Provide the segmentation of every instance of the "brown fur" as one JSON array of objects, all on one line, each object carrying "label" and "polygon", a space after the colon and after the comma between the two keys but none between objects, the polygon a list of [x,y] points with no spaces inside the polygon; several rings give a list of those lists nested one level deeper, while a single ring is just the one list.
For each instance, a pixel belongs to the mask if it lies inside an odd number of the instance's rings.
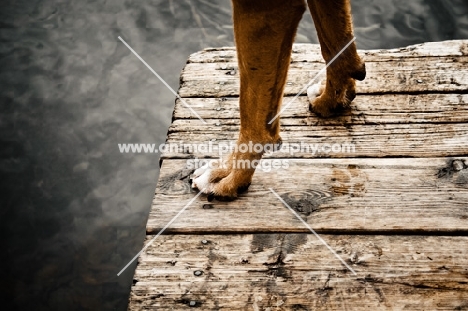
[{"label": "brown fur", "polygon": [[[305,0],[232,0],[233,8],[234,29],[237,51],[240,76],[240,131],[237,143],[277,143],[281,141],[279,133],[280,124],[278,118],[271,124],[267,124],[279,111],[288,69],[293,42],[298,24],[306,8]],[[311,110],[323,117],[329,117],[338,112],[355,98],[355,79],[363,80],[365,76],[365,68],[356,51],[356,47],[353,42],[327,70],[327,79],[324,90],[311,106]],[[315,23],[324,59],[328,62],[353,38],[351,12],[349,0],[308,0],[307,2]],[[210,182],[217,182],[209,199],[234,199],[241,190],[245,190],[250,184],[255,169],[232,168],[232,164],[227,167],[211,171]],[[229,164],[234,159],[261,159],[262,154],[233,152],[228,160]]]}]

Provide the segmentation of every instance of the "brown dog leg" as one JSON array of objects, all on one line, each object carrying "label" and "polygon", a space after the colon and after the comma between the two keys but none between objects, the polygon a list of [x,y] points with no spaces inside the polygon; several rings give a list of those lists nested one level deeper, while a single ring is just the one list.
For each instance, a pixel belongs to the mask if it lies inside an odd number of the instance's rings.
[{"label": "brown dog leg", "polygon": [[[324,117],[328,117],[338,113],[348,106],[355,96],[355,79],[359,80],[363,80],[366,74],[365,67],[357,53],[354,41],[327,69],[327,79],[324,92],[310,106],[311,110]],[[354,37],[353,30],[350,4],[349,0],[307,0],[317,31],[319,40],[321,45],[322,55],[327,63],[337,55]]]},{"label": "brown dog leg", "polygon": [[[283,94],[293,41],[298,24],[306,7],[304,0],[233,0],[233,7],[234,29],[238,59],[240,78],[240,131],[237,145],[246,144],[276,144],[280,142],[279,129],[279,118],[270,124],[267,123],[278,113]],[[245,191],[250,183],[255,170],[252,166],[244,168],[239,164],[240,160],[245,166],[246,161],[257,161],[261,159],[263,152],[243,152],[237,151],[230,155],[226,168],[196,171],[193,186],[200,189],[204,188],[211,193],[209,198],[226,199],[234,199],[239,191]]]}]

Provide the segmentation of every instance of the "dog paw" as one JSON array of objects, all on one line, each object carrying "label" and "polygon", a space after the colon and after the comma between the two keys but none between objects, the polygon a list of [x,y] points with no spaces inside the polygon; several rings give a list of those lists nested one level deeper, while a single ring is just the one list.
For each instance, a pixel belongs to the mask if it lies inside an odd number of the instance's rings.
[{"label": "dog paw", "polygon": [[342,114],[349,106],[356,96],[354,79],[350,78],[335,84],[340,86],[337,88],[333,87],[333,83],[324,87],[316,84],[308,88],[307,92],[309,103],[309,110],[324,118],[331,117]]},{"label": "dog paw", "polygon": [[359,60],[351,63],[336,63],[331,67],[327,67],[327,75],[325,85],[322,86],[318,83],[313,85],[308,88],[307,92],[309,103],[309,110],[322,117],[330,117],[342,114],[345,111],[349,108],[350,104],[356,96],[356,92],[355,90],[356,84],[355,80],[364,80],[366,76],[366,70],[365,63]]},{"label": "dog paw", "polygon": [[191,186],[195,189],[199,189],[201,191],[206,194],[209,194],[214,185],[213,183],[210,183],[210,177],[212,169],[211,170],[210,165],[211,167],[213,162],[208,162],[201,167],[195,170],[192,176]]},{"label": "dog paw", "polygon": [[255,168],[233,168],[231,163],[227,164],[220,161],[214,160],[195,170],[192,176],[192,188],[197,189],[208,195],[207,197],[208,201],[212,201],[214,199],[221,201],[231,201],[237,198],[238,195],[248,190]]},{"label": "dog paw", "polygon": [[310,103],[314,103],[312,102],[323,93],[324,88],[321,81],[318,82],[314,84],[313,84],[307,88],[307,96]]}]

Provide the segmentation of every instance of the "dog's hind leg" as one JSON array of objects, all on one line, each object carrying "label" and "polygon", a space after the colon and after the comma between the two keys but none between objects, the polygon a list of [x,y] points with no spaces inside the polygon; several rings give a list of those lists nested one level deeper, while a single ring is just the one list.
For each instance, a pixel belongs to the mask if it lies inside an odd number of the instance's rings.
[{"label": "dog's hind leg", "polygon": [[234,28],[240,77],[240,130],[237,146],[258,146],[245,152],[241,148],[230,155],[225,167],[212,170],[200,170],[196,172],[193,186],[200,188],[206,188],[211,193],[209,198],[232,199],[236,197],[238,192],[246,190],[251,181],[256,165],[261,158],[264,150],[260,151],[260,146],[280,144],[279,128],[280,126],[278,117],[270,124],[269,123],[279,111],[288,70],[293,42],[298,24],[306,7],[305,0],[233,0],[233,10]]},{"label": "dog's hind leg", "polygon": [[[366,73],[365,66],[358,55],[354,41],[349,47],[330,64],[327,69],[327,79],[323,93],[311,103],[311,110],[324,117],[328,117],[341,112],[355,98],[355,79],[360,80],[364,80]],[[327,64],[354,38],[350,4],[349,0],[308,0],[307,2],[313,17],[321,47],[322,54]]]}]

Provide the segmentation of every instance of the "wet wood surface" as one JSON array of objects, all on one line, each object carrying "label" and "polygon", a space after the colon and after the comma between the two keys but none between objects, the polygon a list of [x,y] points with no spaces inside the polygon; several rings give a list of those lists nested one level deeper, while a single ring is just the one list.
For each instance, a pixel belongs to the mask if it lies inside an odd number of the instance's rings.
[{"label": "wet wood surface", "polygon": [[[167,143],[174,147],[157,151],[161,156],[161,171],[146,229],[148,248],[140,255],[127,310],[468,310],[468,103],[468,40],[429,43],[391,50],[360,51],[368,70],[367,80],[358,83],[358,96],[344,115],[331,119],[322,119],[309,112],[307,96],[301,95],[286,108],[281,119],[282,150],[264,156],[248,191],[233,202],[209,201],[190,187],[189,179],[197,163],[226,155],[224,147],[237,138],[239,125],[238,94],[239,81],[234,47],[209,49],[191,55],[182,73],[179,94],[207,123],[202,123],[180,100],[176,101]],[[283,104],[289,103],[293,96],[324,67],[318,45],[295,45]],[[155,240],[156,234],[186,206],[186,210]],[[183,144],[206,146],[196,150]],[[321,237],[321,242],[311,229]]]}]

